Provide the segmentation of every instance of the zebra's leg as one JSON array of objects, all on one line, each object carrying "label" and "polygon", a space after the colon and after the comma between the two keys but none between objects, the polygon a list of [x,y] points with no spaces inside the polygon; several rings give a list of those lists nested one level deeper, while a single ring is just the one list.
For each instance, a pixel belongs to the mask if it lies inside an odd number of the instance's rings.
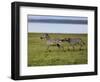
[{"label": "zebra's leg", "polygon": [[80,47],[79,50],[82,50],[82,46],[84,45],[80,44],[79,43]]},{"label": "zebra's leg", "polygon": [[63,46],[60,47],[63,49],[64,53],[65,51],[65,50]]},{"label": "zebra's leg", "polygon": [[84,48],[83,46],[85,45],[85,42],[81,40],[81,45],[80,43],[81,49],[81,51],[83,47]]},{"label": "zebra's leg", "polygon": [[73,45],[73,50],[77,50],[75,48],[77,47],[77,43],[76,43],[74,44]]},{"label": "zebra's leg", "polygon": [[68,51],[70,51],[72,47],[73,46],[69,43],[68,47],[67,48]]},{"label": "zebra's leg", "polygon": [[70,50],[70,46],[68,46],[67,48],[68,52]]},{"label": "zebra's leg", "polygon": [[75,44],[72,44],[73,51],[77,49],[75,49],[77,44],[78,43],[73,43]]},{"label": "zebra's leg", "polygon": [[79,48],[80,51],[82,49],[82,45],[81,42],[78,42]]},{"label": "zebra's leg", "polygon": [[49,47],[48,44],[46,49],[48,52]]},{"label": "zebra's leg", "polygon": [[57,47],[63,49],[63,51],[65,51],[63,46],[62,46],[59,44],[57,44]]},{"label": "zebra's leg", "polygon": [[60,45],[58,44],[56,44],[59,49],[60,47]]},{"label": "zebra's leg", "polygon": [[69,45],[71,46],[70,49],[70,50],[74,50],[74,44]]},{"label": "zebra's leg", "polygon": [[85,45],[85,42],[81,40],[82,45]]},{"label": "zebra's leg", "polygon": [[84,48],[86,44],[83,40],[82,42],[82,46],[84,50],[86,48]]},{"label": "zebra's leg", "polygon": [[73,46],[73,52],[75,50],[75,46],[73,44],[72,48]]},{"label": "zebra's leg", "polygon": [[50,45],[47,45],[47,51],[52,51],[50,50],[49,49]]},{"label": "zebra's leg", "polygon": [[69,45],[65,48],[69,51],[70,50],[69,47]]},{"label": "zebra's leg", "polygon": [[80,44],[81,42],[81,47],[82,47],[87,44],[82,40],[81,41]]}]

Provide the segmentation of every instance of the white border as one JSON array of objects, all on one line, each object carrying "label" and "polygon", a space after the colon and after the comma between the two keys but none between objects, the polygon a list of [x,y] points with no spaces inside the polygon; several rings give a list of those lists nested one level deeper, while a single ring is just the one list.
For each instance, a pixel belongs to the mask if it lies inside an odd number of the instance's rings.
[{"label": "white border", "polygon": [[[51,74],[64,73],[68,73],[83,72],[93,72],[94,70],[94,11],[90,10],[91,11],[83,10],[63,9],[49,8],[45,8],[33,7],[35,8],[31,7],[24,7],[24,6],[20,8],[20,76],[36,75],[47,74]],[[56,66],[48,66],[32,67],[28,67],[27,64],[27,16],[28,14],[39,15],[50,15],[65,16],[83,16],[88,17],[88,64],[78,65],[72,65]]]}]

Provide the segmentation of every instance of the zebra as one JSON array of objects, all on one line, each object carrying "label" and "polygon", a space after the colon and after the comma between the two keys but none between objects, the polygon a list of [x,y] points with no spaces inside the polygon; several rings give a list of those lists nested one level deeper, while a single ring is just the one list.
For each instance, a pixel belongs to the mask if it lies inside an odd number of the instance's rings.
[{"label": "zebra", "polygon": [[80,46],[79,50],[81,50],[83,46],[84,44],[85,46],[85,42],[83,42],[81,38],[66,38],[62,39],[63,42],[67,42],[73,47],[73,51],[75,49],[75,45],[77,44],[81,45]]},{"label": "zebra", "polygon": [[46,40],[47,48],[47,50],[51,51],[49,50],[50,46],[55,46],[59,48],[59,49],[63,49],[63,51],[65,51],[63,46],[61,44],[62,40],[61,42],[61,39],[57,38],[59,39],[51,39],[48,33],[43,34],[40,38],[41,40],[44,39]]}]

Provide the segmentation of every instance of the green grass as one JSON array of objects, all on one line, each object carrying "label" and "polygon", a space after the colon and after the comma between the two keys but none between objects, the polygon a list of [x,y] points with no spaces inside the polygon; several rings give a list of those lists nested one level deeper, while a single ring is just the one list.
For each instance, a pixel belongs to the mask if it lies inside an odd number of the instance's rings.
[{"label": "green grass", "polygon": [[[55,46],[51,46],[50,49],[51,51],[50,52],[45,48],[47,48],[46,41],[47,40],[41,40],[40,37],[42,34],[43,33],[28,33],[28,66],[41,66],[56,65],[66,65],[81,64],[87,64],[88,59],[87,56],[87,34],[52,34],[54,33],[50,34],[49,34],[51,38],[66,38],[71,37],[69,38],[74,37],[80,38],[86,43],[82,48],[82,50],[79,50],[79,45],[76,45],[75,50],[73,50],[71,46],[66,42],[62,43],[63,47],[64,45],[65,52],[61,49],[59,49]],[[68,50],[69,49],[71,50]]]}]

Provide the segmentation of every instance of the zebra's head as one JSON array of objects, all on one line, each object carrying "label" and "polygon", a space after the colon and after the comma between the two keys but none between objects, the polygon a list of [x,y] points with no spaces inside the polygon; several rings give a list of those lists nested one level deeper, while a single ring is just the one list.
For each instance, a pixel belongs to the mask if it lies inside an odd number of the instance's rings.
[{"label": "zebra's head", "polygon": [[44,33],[46,34],[41,34],[43,35],[39,38],[42,40],[43,39],[49,39],[50,38],[48,33]]},{"label": "zebra's head", "polygon": [[70,38],[64,38],[60,40],[63,42],[69,42]]}]

